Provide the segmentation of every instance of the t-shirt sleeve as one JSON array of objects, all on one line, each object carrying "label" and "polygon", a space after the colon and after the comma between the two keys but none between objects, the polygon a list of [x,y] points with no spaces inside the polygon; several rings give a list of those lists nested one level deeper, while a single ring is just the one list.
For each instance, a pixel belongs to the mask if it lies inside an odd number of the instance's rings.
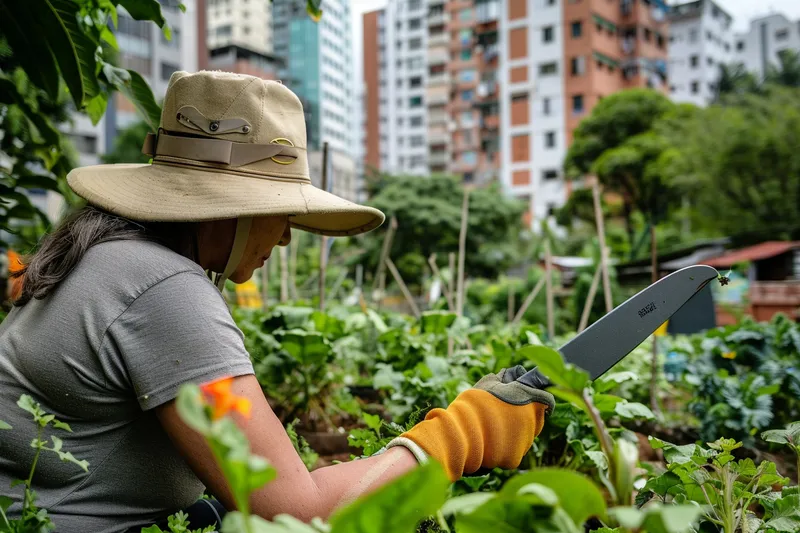
[{"label": "t-shirt sleeve", "polygon": [[227,376],[239,376],[253,373],[253,366],[244,345],[243,334],[236,325],[221,294],[202,274],[193,272],[182,272],[166,278],[147,289],[109,326],[101,346],[101,357],[113,358],[113,364],[124,368],[142,410],[149,410],[175,398],[181,385],[185,383],[200,384]]}]

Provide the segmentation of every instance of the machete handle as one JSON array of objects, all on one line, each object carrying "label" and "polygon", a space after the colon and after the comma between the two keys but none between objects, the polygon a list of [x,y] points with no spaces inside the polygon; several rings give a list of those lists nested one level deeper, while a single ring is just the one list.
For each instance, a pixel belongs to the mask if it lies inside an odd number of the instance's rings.
[{"label": "machete handle", "polygon": [[527,372],[515,380],[527,386],[538,389],[544,390],[553,384],[538,370],[538,367],[534,367],[533,369]]}]

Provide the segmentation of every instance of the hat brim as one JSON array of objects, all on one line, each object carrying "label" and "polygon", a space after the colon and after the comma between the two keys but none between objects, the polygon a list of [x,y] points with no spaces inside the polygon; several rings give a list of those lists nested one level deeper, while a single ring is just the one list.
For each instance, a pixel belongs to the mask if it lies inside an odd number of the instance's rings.
[{"label": "hat brim", "polygon": [[261,177],[228,172],[223,169],[203,170],[175,165],[153,164],[111,164],[78,168],[71,171],[67,178],[69,186],[80,196],[92,204],[124,217],[142,221],[195,221],[216,220],[246,216],[288,215],[292,227],[327,236],[344,236],[361,234],[373,230],[382,224],[385,218],[379,210],[356,204],[315,187],[311,183],[288,179]]}]

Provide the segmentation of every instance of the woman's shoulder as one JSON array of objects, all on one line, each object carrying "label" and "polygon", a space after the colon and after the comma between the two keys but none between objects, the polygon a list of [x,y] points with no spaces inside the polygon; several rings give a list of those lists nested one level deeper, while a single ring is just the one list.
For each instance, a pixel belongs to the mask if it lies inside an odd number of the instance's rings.
[{"label": "woman's shoulder", "polygon": [[93,283],[101,285],[121,285],[126,287],[126,292],[139,293],[167,279],[180,274],[194,274],[198,283],[209,284],[202,268],[195,262],[157,243],[143,240],[114,240],[95,245],[87,252],[77,268],[85,275],[79,276],[85,280],[91,279]]}]

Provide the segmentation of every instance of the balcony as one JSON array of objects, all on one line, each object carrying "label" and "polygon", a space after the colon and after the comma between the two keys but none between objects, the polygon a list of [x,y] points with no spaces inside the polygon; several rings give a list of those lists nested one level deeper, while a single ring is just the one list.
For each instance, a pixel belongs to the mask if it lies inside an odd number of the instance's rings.
[{"label": "balcony", "polygon": [[428,91],[426,95],[426,102],[428,106],[434,106],[438,105],[447,104],[449,99],[446,91]]},{"label": "balcony", "polygon": [[429,50],[427,55],[428,65],[438,65],[447,64],[450,60],[450,54],[445,50],[437,49]]},{"label": "balcony", "polygon": [[434,14],[429,13],[427,16],[427,22],[428,26],[434,26],[438,25],[447,24],[449,18],[447,14],[443,12],[441,13],[432,13]]},{"label": "balcony", "polygon": [[445,112],[441,111],[442,112],[430,112],[428,115],[428,125],[442,124],[446,125],[449,119],[449,115]]},{"label": "balcony", "polygon": [[429,74],[428,79],[428,86],[436,86],[449,85],[450,81],[450,76],[447,70],[439,73],[433,74]]},{"label": "balcony", "polygon": [[450,38],[448,32],[443,32],[436,34],[428,36],[428,44],[427,42],[429,48],[437,46],[448,46]]},{"label": "balcony", "polygon": [[487,3],[483,3],[476,6],[476,21],[478,24],[482,24],[493,21],[499,20],[501,14],[500,7],[500,2],[489,2]]},{"label": "balcony", "polygon": [[428,130],[428,145],[444,145],[449,143],[450,137],[448,132],[440,129],[441,130]]},{"label": "balcony", "polygon": [[438,151],[436,152],[429,152],[428,161],[429,166],[446,166],[449,161],[448,151]]}]

